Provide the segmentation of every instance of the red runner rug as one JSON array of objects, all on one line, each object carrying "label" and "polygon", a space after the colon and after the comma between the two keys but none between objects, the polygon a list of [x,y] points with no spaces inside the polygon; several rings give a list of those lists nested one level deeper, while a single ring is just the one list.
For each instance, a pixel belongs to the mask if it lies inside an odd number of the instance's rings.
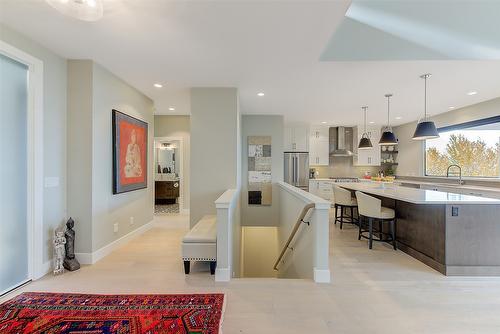
[{"label": "red runner rug", "polygon": [[22,294],[0,305],[0,333],[46,333],[57,334],[61,333],[122,334],[128,333],[209,334],[219,333],[223,309],[224,299],[224,294],[132,295],[101,295],[46,293],[30,293]]}]

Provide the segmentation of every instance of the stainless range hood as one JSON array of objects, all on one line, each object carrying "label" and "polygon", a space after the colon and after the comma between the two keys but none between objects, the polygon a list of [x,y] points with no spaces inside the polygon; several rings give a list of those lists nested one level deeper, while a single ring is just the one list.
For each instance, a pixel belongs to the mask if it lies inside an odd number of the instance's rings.
[{"label": "stainless range hood", "polygon": [[330,157],[350,157],[354,155],[353,150],[353,135],[354,129],[351,127],[329,127],[329,141]]}]

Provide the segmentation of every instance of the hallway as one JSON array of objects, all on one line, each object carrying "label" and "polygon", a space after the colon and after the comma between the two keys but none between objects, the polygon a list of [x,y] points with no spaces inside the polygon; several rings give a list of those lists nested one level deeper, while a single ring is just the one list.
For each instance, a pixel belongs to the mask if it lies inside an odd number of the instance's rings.
[{"label": "hallway", "polygon": [[54,277],[50,275],[17,291],[75,292],[100,294],[143,293],[152,294],[218,292],[226,292],[226,307],[223,324],[224,333],[274,333],[378,333],[497,333],[500,326],[500,278],[473,278],[445,277],[402,252],[395,252],[388,246],[376,244],[371,252],[364,241],[357,241],[355,229],[347,224],[342,232],[331,224],[332,284],[318,284],[305,280],[249,279],[235,279],[228,283],[215,283],[213,276],[208,275],[208,264],[194,264],[190,276],[184,276],[180,252],[180,241],[188,227],[188,216],[156,216],[153,228],[123,247],[92,266],[83,266],[80,271]]}]

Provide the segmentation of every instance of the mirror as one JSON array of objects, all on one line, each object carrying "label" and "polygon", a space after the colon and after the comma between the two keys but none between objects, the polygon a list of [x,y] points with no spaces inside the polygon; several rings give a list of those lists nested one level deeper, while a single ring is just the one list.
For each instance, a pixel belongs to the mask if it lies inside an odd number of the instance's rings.
[{"label": "mirror", "polygon": [[156,176],[155,180],[174,180],[178,179],[180,166],[178,160],[176,160],[179,155],[179,141],[165,141],[163,142],[157,142],[155,148],[156,152],[155,171]]}]

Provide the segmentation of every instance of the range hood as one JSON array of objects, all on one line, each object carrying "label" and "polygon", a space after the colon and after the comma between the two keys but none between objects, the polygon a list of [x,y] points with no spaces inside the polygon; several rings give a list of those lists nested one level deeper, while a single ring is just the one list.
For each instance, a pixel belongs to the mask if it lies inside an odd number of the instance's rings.
[{"label": "range hood", "polygon": [[329,148],[331,157],[350,157],[354,155],[353,150],[353,135],[354,129],[351,127],[329,127]]}]

